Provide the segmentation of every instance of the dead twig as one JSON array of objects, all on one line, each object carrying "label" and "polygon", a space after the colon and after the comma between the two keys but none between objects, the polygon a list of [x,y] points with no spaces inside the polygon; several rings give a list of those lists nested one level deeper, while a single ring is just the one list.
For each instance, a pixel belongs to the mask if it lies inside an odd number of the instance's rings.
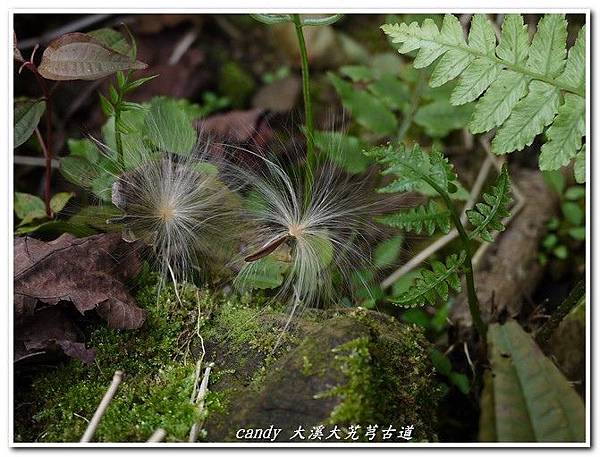
[{"label": "dead twig", "polygon": [[199,421],[194,424],[191,429],[189,437],[189,443],[196,441],[203,422],[204,400],[208,391],[208,382],[211,371],[215,363],[209,363],[204,372],[203,378],[195,400],[200,418]]},{"label": "dead twig", "polygon": [[166,436],[166,431],[161,428],[157,428],[153,433],[147,441],[149,443],[153,443],[162,442]]},{"label": "dead twig", "polygon": [[97,409],[89,423],[80,441],[81,443],[90,442],[99,424],[117,389],[122,380],[123,375],[123,371],[117,370],[114,375],[111,384],[101,401]]}]

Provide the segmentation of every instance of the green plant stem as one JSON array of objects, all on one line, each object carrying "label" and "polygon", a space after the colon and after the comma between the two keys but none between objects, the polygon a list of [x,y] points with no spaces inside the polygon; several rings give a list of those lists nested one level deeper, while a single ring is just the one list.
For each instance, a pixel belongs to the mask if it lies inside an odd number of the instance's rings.
[{"label": "green plant stem", "polygon": [[305,113],[305,132],[307,148],[306,164],[305,169],[305,188],[304,196],[305,206],[311,198],[314,175],[314,170],[316,166],[316,157],[314,149],[314,133],[312,105],[310,93],[310,77],[308,56],[303,31],[303,25],[299,14],[293,14],[292,17],[296,32],[300,52],[302,80],[303,98]]},{"label": "green plant stem", "polygon": [[536,340],[539,345],[546,345],[555,330],[559,325],[567,314],[578,304],[585,295],[585,281],[581,279],[574,287],[568,296],[556,309],[552,314],[550,318],[541,328],[536,335]]},{"label": "green plant stem", "polygon": [[114,118],[115,127],[114,125],[115,131],[115,141],[117,153],[117,158],[119,166],[124,167],[124,159],[122,141],[121,133],[119,128],[120,120],[120,107],[116,105],[115,109]]},{"label": "green plant stem", "polygon": [[476,292],[474,280],[474,276],[472,264],[472,251],[469,237],[465,230],[459,214],[456,209],[448,193],[438,186],[435,181],[424,175],[423,180],[429,184],[442,198],[450,213],[453,222],[458,232],[461,242],[466,253],[465,260],[463,266],[466,280],[468,304],[473,323],[483,342],[486,340],[487,327],[481,318],[480,307]]},{"label": "green plant stem", "polygon": [[399,129],[396,140],[399,143],[403,142],[407,132],[411,125],[414,119],[414,116],[419,106],[423,92],[427,86],[427,76],[426,72],[420,71],[417,82],[414,88],[409,109],[405,114]]}]

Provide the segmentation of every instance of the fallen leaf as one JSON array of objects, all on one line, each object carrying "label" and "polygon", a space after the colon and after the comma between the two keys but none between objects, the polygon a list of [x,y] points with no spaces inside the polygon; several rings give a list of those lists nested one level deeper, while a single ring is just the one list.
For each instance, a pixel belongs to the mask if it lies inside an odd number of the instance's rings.
[{"label": "fallen leaf", "polygon": [[86,348],[84,343],[77,341],[80,333],[67,312],[59,307],[48,307],[40,310],[27,318],[19,325],[15,326],[14,360],[16,364],[39,354],[53,353],[60,349],[66,355],[88,363],[93,362],[95,355],[95,350]]},{"label": "fallen leaf", "polygon": [[146,312],[137,306],[134,299],[124,284],[136,275],[141,265],[137,250],[137,246],[124,242],[118,233],[110,233],[78,238],[66,233],[50,243],[27,237],[15,238],[14,257],[15,272],[14,285],[15,317],[18,322],[27,315],[31,314],[32,300],[50,305],[55,305],[62,301],[71,302],[80,313],[95,310],[114,328],[130,329],[139,328],[145,320]]}]

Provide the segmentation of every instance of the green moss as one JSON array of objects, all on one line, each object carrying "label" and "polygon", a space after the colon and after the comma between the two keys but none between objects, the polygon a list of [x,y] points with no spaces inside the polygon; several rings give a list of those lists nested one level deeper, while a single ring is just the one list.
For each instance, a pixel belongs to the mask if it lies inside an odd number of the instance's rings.
[{"label": "green moss", "polygon": [[407,325],[398,325],[391,317],[380,314],[369,313],[359,308],[351,313],[370,328],[370,336],[357,338],[336,348],[336,360],[347,381],[322,394],[321,397],[338,397],[341,401],[332,411],[327,422],[331,424],[372,424],[401,426],[414,425],[414,438],[430,441],[437,439],[436,426],[436,410],[443,392],[442,387],[435,379],[435,374],[427,355],[428,343],[419,327]]},{"label": "green moss", "polygon": [[88,344],[97,350],[95,363],[87,365],[77,360],[72,360],[50,372],[39,373],[33,380],[30,397],[36,404],[37,413],[33,419],[34,436],[22,430],[16,432],[23,440],[54,441],[78,441],[110,383],[115,370],[123,370],[125,375],[95,434],[94,440],[115,442],[128,441],[144,441],[160,426],[168,432],[167,440],[185,440],[196,417],[196,409],[190,402],[195,376],[195,362],[192,358],[190,346],[206,307],[213,299],[209,294],[188,284],[180,287],[181,304],[177,299],[172,286],[167,284],[159,285],[155,275],[145,274],[137,295],[138,303],[149,312],[147,319],[142,329],[133,331],[117,330],[100,327],[92,330]]}]

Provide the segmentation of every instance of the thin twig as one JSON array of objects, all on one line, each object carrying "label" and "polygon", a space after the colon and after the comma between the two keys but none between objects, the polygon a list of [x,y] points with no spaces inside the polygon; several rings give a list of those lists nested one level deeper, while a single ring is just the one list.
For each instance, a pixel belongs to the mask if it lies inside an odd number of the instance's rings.
[{"label": "thin twig", "polygon": [[157,428],[153,433],[147,441],[149,443],[153,443],[162,442],[166,436],[166,431],[161,428]]},{"label": "thin twig", "polygon": [[117,370],[114,375],[111,384],[106,392],[86,429],[84,434],[79,442],[90,442],[99,424],[117,389],[122,380],[123,375],[123,371]]},{"label": "thin twig", "polygon": [[103,21],[111,16],[110,14],[98,14],[94,15],[87,15],[68,23],[61,27],[53,30],[41,36],[25,39],[19,41],[19,50],[26,50],[33,47],[38,43],[46,43],[58,37],[67,33],[79,31],[86,28]]},{"label": "thin twig", "polygon": [[168,60],[168,65],[172,66],[177,64],[185,54],[197,38],[199,33],[194,29],[187,32],[179,41],[174,48]]},{"label": "thin twig", "polygon": [[211,371],[215,363],[209,363],[207,367],[204,372],[203,378],[199,389],[197,395],[195,402],[197,406],[200,419],[192,426],[189,437],[189,443],[194,442],[197,440],[199,432],[202,426],[204,405],[204,400],[208,391],[208,382]]},{"label": "thin twig", "polygon": [[[45,158],[35,157],[29,156],[15,155],[13,163],[16,165],[30,166],[39,167],[46,167],[46,162]],[[52,168],[58,169],[60,164],[58,159],[52,159],[51,164]]]}]

